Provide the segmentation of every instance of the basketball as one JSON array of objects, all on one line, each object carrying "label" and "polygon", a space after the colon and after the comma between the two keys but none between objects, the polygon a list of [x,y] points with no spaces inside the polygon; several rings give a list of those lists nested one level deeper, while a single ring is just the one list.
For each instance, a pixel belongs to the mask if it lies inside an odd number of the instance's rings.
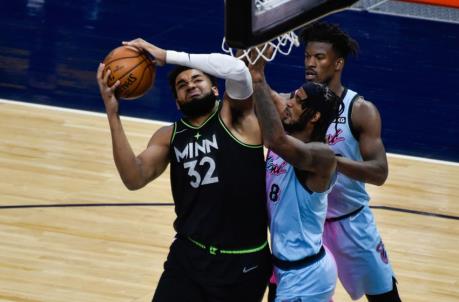
[{"label": "basketball", "polygon": [[128,100],[136,99],[146,94],[153,85],[155,80],[156,72],[156,67],[149,54],[139,51],[132,47],[122,46],[112,50],[106,57],[103,62],[105,66],[103,73],[104,75],[107,70],[111,71],[107,84],[111,86],[118,80],[120,80],[120,84],[115,91],[117,97]]}]

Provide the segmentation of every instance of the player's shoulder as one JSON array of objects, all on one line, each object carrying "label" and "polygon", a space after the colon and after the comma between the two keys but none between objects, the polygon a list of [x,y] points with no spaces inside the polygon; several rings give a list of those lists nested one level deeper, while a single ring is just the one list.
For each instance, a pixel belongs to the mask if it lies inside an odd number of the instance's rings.
[{"label": "player's shoulder", "polygon": [[366,99],[362,96],[361,95],[357,95],[352,105],[352,108],[353,112],[371,112],[373,111],[378,112],[378,110],[375,104],[371,101]]},{"label": "player's shoulder", "polygon": [[160,127],[155,131],[150,140],[149,145],[153,143],[165,144],[169,144],[175,131],[175,123],[167,125],[164,125]]},{"label": "player's shoulder", "polygon": [[377,108],[374,103],[362,97],[357,98],[352,107],[352,111],[351,118],[354,131],[358,133],[366,129],[370,129],[374,127],[379,127],[381,122],[380,114]]},{"label": "player's shoulder", "polygon": [[173,132],[176,126],[176,123],[173,123],[169,124],[160,126],[156,132],[157,133],[165,134]]}]

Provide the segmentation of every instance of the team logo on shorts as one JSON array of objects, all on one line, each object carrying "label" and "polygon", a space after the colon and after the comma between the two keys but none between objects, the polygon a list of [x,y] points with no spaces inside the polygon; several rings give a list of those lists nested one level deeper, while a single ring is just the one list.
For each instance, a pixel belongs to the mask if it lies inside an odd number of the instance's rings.
[{"label": "team logo on shorts", "polygon": [[388,264],[388,259],[386,251],[383,243],[382,241],[382,239],[378,245],[377,244],[376,250],[380,255],[381,256],[381,260],[386,264]]}]

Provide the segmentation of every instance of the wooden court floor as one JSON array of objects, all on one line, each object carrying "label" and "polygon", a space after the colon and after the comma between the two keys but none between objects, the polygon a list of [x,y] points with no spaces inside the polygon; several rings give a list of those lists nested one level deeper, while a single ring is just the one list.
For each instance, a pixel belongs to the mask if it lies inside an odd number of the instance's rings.
[{"label": "wooden court floor", "polygon": [[[108,124],[104,115],[27,105],[0,100],[0,301],[62,302],[66,301],[89,302],[141,302],[150,301],[162,269],[163,263],[174,234],[172,224],[174,217],[168,172],[142,190],[131,192],[122,185],[113,162]],[[389,155],[390,173],[387,183],[382,187],[369,186],[375,215],[399,283],[399,288],[403,301],[430,302],[446,302],[459,301],[459,164],[423,160]],[[124,118],[124,124],[134,150],[140,153],[159,123]],[[334,301],[351,301],[339,284]]]}]

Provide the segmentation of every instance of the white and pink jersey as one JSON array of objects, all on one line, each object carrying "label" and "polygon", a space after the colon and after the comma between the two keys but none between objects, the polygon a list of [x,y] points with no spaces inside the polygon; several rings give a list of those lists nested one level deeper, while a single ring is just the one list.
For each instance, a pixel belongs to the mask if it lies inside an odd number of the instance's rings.
[{"label": "white and pink jersey", "polygon": [[[338,119],[337,129],[335,129],[335,123],[331,124],[327,132],[327,139],[329,145],[337,155],[358,161],[362,161],[362,157],[360,153],[359,142],[352,132],[352,125],[351,121],[352,107],[354,100],[358,98],[357,93],[347,88],[343,94],[344,111]],[[365,188],[365,183],[354,180],[338,172],[337,182],[328,197],[328,207],[327,218],[339,217],[350,213],[363,206],[367,205],[369,201],[369,196]]]}]

